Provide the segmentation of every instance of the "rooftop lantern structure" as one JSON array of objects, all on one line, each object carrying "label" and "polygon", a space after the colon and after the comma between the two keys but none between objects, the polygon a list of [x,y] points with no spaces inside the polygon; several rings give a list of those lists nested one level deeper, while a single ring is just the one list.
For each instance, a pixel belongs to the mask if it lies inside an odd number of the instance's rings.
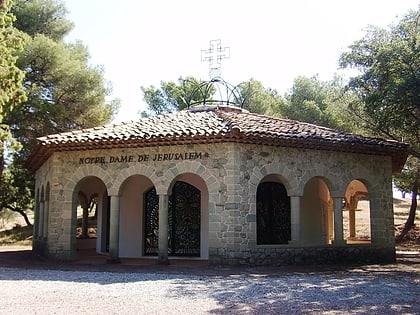
[{"label": "rooftop lantern structure", "polygon": [[233,106],[243,109],[249,93],[251,89],[244,89],[245,82],[235,86],[218,77],[210,80],[198,83],[190,95],[186,99],[187,108],[191,109],[196,106]]},{"label": "rooftop lantern structure", "polygon": [[201,59],[202,61],[209,62],[209,72],[210,80],[197,83],[195,87],[190,94],[186,97],[185,101],[188,109],[198,106],[202,107],[209,106],[231,106],[243,109],[246,101],[250,93],[250,89],[245,87],[245,82],[235,86],[222,79],[220,70],[221,66],[221,60],[230,57],[230,51],[229,47],[222,47],[220,38],[219,40],[210,40],[210,48],[206,50],[202,50]]}]

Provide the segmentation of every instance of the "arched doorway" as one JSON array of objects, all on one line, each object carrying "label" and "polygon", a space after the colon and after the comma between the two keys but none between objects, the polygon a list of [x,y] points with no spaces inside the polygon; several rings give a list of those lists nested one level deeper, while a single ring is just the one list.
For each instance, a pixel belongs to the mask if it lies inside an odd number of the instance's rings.
[{"label": "arched doorway", "polygon": [[[176,181],[173,187],[172,194],[168,201],[168,255],[173,256],[182,256],[199,257],[201,252],[201,191],[194,186],[184,181]],[[145,194],[145,245],[145,255],[156,255],[158,252],[159,209],[159,203],[155,188],[153,187]]]},{"label": "arched doorway", "polygon": [[304,188],[304,192],[301,203],[301,234],[302,242],[309,244],[331,244],[334,237],[333,228],[333,203],[328,186],[323,178],[319,177],[314,177],[307,182]]},{"label": "arched doorway", "polygon": [[370,242],[371,238],[370,211],[370,205],[368,189],[362,181],[358,180],[352,180],[347,187],[345,197],[345,210],[343,216],[343,221],[344,237],[349,244],[354,243],[359,243]]},{"label": "arched doorway", "polygon": [[288,197],[286,189],[282,183],[269,181],[268,182],[259,183],[257,190],[257,202],[256,206],[257,222],[257,244],[260,245],[288,244],[291,239],[291,218],[290,197]]},{"label": "arched doorway", "polygon": [[[137,258],[143,256],[145,250],[144,246],[145,242],[145,233],[144,228],[148,225],[144,223],[146,205],[150,203],[145,198],[147,197],[147,193],[154,187],[153,182],[146,176],[137,174],[126,178],[121,185],[120,190],[120,219],[119,223],[120,227],[119,232],[119,256],[127,258]],[[156,210],[158,207],[158,202],[156,198]]]},{"label": "arched doorway", "polygon": [[77,185],[75,190],[76,202],[73,213],[73,221],[75,245],[75,249],[79,250],[94,249],[98,252],[107,252],[109,245],[109,200],[106,187],[102,180],[94,176],[90,176],[82,179]]}]

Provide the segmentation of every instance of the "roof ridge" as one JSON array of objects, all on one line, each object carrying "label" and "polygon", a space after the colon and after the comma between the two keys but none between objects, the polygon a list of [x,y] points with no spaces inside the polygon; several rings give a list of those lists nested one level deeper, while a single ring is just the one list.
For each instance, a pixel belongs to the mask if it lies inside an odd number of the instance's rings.
[{"label": "roof ridge", "polygon": [[159,145],[169,145],[199,143],[234,142],[314,149],[353,152],[371,154],[396,154],[400,151],[407,150],[408,145],[400,142],[354,134],[341,130],[285,118],[269,116],[265,114],[252,113],[238,109],[229,109],[216,107],[204,107],[202,110],[185,110],[177,112],[165,113],[128,122],[111,123],[106,125],[49,135],[38,138],[38,145],[33,152],[44,152],[45,156],[41,158],[40,163],[50,154],[55,151],[72,150],[86,150],[106,148],[141,147]]}]

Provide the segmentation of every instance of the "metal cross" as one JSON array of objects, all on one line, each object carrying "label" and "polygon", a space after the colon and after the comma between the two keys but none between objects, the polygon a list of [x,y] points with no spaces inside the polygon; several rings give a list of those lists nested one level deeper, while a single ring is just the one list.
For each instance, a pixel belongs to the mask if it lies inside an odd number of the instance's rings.
[{"label": "metal cross", "polygon": [[226,47],[222,48],[220,39],[216,40],[210,40],[210,48],[207,50],[201,50],[201,61],[208,61],[209,63],[210,72],[209,73],[211,78],[220,77],[221,59],[225,59],[230,57],[230,48]]}]

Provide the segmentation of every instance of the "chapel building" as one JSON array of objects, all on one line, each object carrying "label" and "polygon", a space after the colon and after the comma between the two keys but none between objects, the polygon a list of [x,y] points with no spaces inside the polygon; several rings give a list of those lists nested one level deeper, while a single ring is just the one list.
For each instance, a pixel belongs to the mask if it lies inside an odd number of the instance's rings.
[{"label": "chapel building", "polygon": [[[371,263],[395,261],[395,244],[393,210],[392,174],[400,172],[406,160],[408,147],[403,143],[356,135],[301,122],[256,114],[233,106],[203,106],[125,123],[114,124],[41,137],[28,162],[29,168],[35,172],[35,213],[33,249],[36,253],[52,258],[68,260],[75,259],[81,250],[90,250],[104,254],[111,262],[126,258],[150,259],[163,264],[179,257],[206,261],[211,265],[274,265],[360,262]],[[357,207],[362,203],[366,206],[363,211]],[[364,211],[364,220],[358,217]]]}]

